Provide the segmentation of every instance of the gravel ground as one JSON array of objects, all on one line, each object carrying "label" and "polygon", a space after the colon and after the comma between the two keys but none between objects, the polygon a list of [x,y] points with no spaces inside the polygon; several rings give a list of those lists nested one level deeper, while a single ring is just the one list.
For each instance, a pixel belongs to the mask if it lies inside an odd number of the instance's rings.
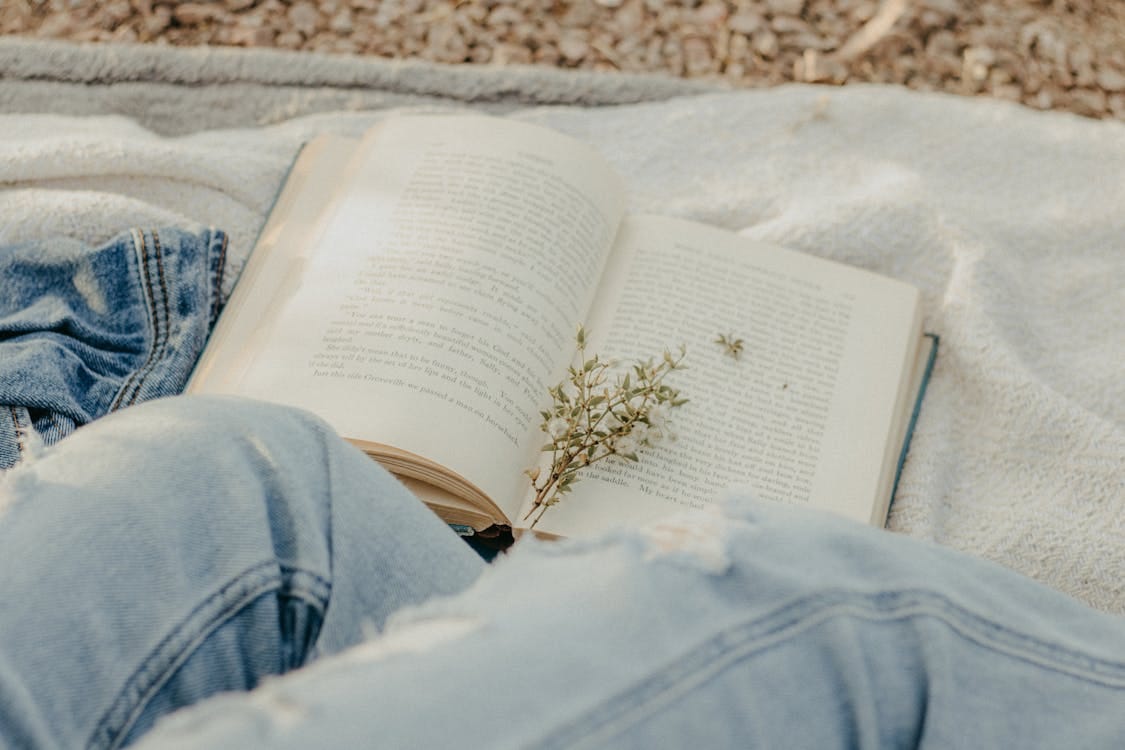
[{"label": "gravel ground", "polygon": [[1085,116],[1125,118],[1125,0],[319,0],[216,0],[212,2],[170,2],[166,0],[0,0],[0,33],[95,41],[270,47],[472,64],[535,64],[569,68],[653,72],[728,82],[740,86],[765,86],[793,80],[823,83],[882,82],[967,95],[988,95],[1018,101],[1035,108],[1068,110]]}]

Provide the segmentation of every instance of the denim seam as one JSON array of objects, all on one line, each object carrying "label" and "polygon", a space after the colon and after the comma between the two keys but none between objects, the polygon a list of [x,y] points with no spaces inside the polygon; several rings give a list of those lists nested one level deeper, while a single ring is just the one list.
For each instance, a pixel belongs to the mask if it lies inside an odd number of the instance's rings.
[{"label": "denim seam", "polygon": [[[324,485],[328,508],[325,524],[327,532],[325,536],[327,561],[329,576],[334,580],[336,568],[336,552],[335,548],[336,538],[335,530],[336,512],[335,489],[340,486],[337,477],[338,472],[335,465],[335,454],[329,450],[326,442],[318,429],[319,442],[321,451],[321,460],[319,464],[325,467],[326,481]],[[323,616],[323,623],[327,623],[329,615],[333,603],[330,598],[324,609]],[[318,655],[320,642],[319,638],[310,651],[314,658]]]},{"label": "denim seam", "polygon": [[26,442],[28,438],[28,426],[21,423],[20,414],[20,407],[9,405],[9,409],[15,432],[16,446],[17,454],[21,457],[17,461],[21,460],[26,451]]},{"label": "denim seam", "polygon": [[91,733],[87,747],[112,749],[119,746],[151,698],[190,656],[206,637],[249,603],[268,591],[279,588],[281,577],[276,560],[269,560],[250,567],[199,603],[185,618],[160,641],[126,681],[113,704],[108,708]]},{"label": "denim seam", "polygon": [[164,267],[164,254],[157,229],[152,229],[151,233],[153,238],[154,256],[160,288],[160,300],[164,315],[163,333],[161,337],[158,330],[159,346],[155,356],[146,363],[141,372],[129,401],[130,406],[136,402],[145,381],[162,361],[171,337],[171,314],[168,287]]},{"label": "denim seam", "polygon": [[[722,630],[639,683],[555,729],[536,747],[573,747],[581,743],[604,743],[621,731],[734,665],[772,647],[791,636],[846,613],[868,621],[890,622],[896,620],[923,618],[936,620],[960,637],[1024,663],[1113,689],[1125,690],[1125,665],[1072,652],[1004,627],[931,592],[904,590],[861,598],[817,597],[793,602],[764,617]],[[1084,667],[1051,656],[1073,658],[1086,663]],[[1114,674],[1090,672],[1100,665]],[[891,606],[880,605],[881,600],[895,599]]]},{"label": "denim seam", "polygon": [[[147,366],[152,360],[157,346],[159,331],[158,315],[156,310],[155,293],[151,283],[148,259],[148,251],[147,242],[143,230],[133,228],[130,233],[134,251],[134,255],[138,265],[137,271],[143,295],[152,325],[153,336],[149,353],[143,366]],[[120,408],[124,399],[139,371],[135,369],[129,376],[106,411],[112,412]]]},{"label": "denim seam", "polygon": [[213,283],[212,295],[213,294],[210,317],[210,324],[212,327],[215,323],[222,305],[222,284],[225,272],[226,260],[229,238],[227,234],[223,232],[220,253]]},{"label": "denim seam", "polygon": [[[134,229],[132,233],[135,252],[138,256],[140,278],[145,295],[152,324],[153,336],[150,351],[144,363],[139,369],[132,372],[110,406],[109,412],[135,403],[140,388],[148,374],[156,365],[163,353],[170,324],[170,313],[167,296],[167,286],[164,277],[162,251],[156,232],[153,231],[154,246],[152,253],[156,263],[161,289],[164,293],[159,300],[153,281],[149,248],[144,230]],[[165,317],[164,326],[160,323],[160,306],[164,307]],[[133,395],[124,403],[127,395],[131,390]]]}]

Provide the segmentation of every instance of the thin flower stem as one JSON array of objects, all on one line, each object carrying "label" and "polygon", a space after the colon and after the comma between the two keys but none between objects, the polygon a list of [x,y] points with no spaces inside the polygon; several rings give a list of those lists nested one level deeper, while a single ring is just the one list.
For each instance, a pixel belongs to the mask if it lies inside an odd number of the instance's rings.
[{"label": "thin flower stem", "polygon": [[[682,347],[678,359],[665,351],[662,361],[638,361],[630,373],[601,389],[611,365],[595,356],[587,361],[585,333],[580,326],[576,338],[576,365],[568,368],[568,378],[550,390],[554,400],[553,408],[543,412],[543,429],[552,440],[543,450],[551,453],[549,473],[542,477],[539,469],[529,470],[535,495],[523,521],[534,518],[529,528],[535,528],[549,507],[559,502],[579,478],[579,471],[612,456],[621,456],[636,461],[636,450],[649,443],[648,431],[633,439],[632,434],[638,424],[654,427],[648,416],[658,406],[674,408],[687,402],[680,399],[678,391],[663,384],[668,373],[681,367],[686,355]],[[612,417],[614,426],[606,426],[606,420]],[[657,429],[664,427],[662,419]]]}]

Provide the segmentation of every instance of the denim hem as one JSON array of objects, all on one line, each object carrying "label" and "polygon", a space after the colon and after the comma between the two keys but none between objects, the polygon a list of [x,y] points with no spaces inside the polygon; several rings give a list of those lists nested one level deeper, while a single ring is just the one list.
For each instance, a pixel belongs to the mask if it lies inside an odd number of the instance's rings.
[{"label": "denim hem", "polygon": [[[213,328],[226,301],[223,292],[223,286],[227,263],[227,253],[229,237],[226,233],[212,229],[212,241],[209,247],[211,260],[210,265],[212,283],[211,287],[212,301],[208,327]],[[214,250],[218,244],[218,251]]]}]

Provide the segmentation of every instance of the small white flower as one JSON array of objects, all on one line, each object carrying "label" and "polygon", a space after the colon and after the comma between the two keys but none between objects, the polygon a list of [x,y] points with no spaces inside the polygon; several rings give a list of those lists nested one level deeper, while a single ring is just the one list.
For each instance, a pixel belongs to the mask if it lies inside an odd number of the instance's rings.
[{"label": "small white flower", "polygon": [[613,448],[615,452],[623,454],[632,454],[637,452],[639,446],[635,438],[631,434],[626,434],[615,439],[613,443]]},{"label": "small white flower", "polygon": [[566,436],[570,429],[571,425],[570,421],[562,417],[556,417],[547,422],[546,430],[551,438],[557,440]]},{"label": "small white flower", "polygon": [[662,427],[665,423],[667,419],[667,409],[662,405],[658,403],[649,406],[646,414],[649,424],[655,427]]},{"label": "small white flower", "polygon": [[640,446],[650,442],[651,433],[652,431],[644,423],[636,422],[633,426],[628,435],[633,438]]}]

